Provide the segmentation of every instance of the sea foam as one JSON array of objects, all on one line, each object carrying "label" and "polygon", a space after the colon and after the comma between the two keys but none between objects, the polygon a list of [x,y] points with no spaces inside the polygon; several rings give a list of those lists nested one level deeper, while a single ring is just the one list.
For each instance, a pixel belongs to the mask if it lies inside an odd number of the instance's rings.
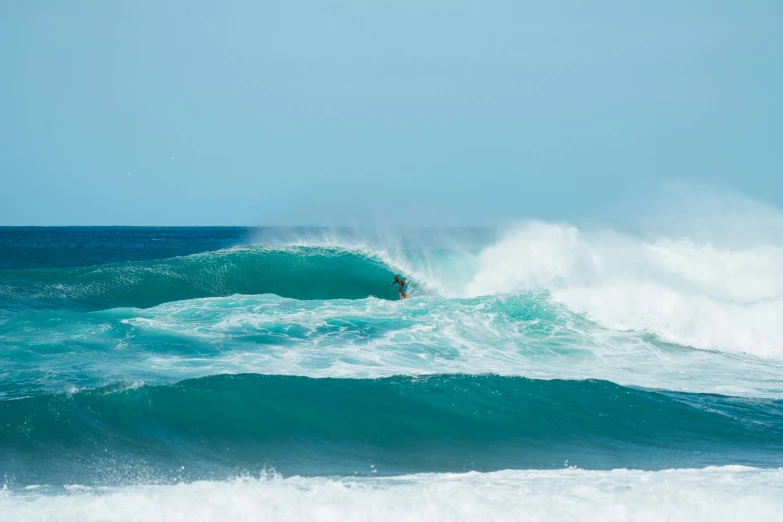
[{"label": "sea foam", "polygon": [[44,520],[55,522],[126,521],[155,522],[231,520],[240,521],[270,520],[289,521],[467,521],[478,520],[507,521],[655,521],[712,522],[744,520],[780,520],[783,509],[783,471],[729,466],[714,468],[673,470],[650,472],[628,470],[596,471],[569,469],[550,471],[505,471],[486,473],[408,475],[389,478],[316,478],[267,476],[262,478],[245,478],[222,482],[200,482],[161,486],[132,486],[116,488],[71,487],[62,489],[33,488],[23,492],[0,491],[0,511],[5,522]]},{"label": "sea foam", "polygon": [[584,234],[573,226],[534,222],[512,230],[499,242],[478,253],[478,270],[462,292],[466,296],[509,294],[533,290],[548,290],[555,301],[611,329],[648,332],[667,342],[703,349],[747,354],[767,358],[783,358],[783,248],[769,245],[740,249],[720,248],[708,243],[696,243],[688,239],[644,241],[616,234]]}]

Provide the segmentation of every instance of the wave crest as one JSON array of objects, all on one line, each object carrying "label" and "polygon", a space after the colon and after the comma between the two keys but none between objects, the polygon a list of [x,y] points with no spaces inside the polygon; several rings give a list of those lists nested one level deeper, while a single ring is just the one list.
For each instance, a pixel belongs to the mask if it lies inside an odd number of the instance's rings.
[{"label": "wave crest", "polygon": [[299,299],[359,299],[371,296],[386,299],[396,299],[395,287],[389,284],[392,279],[392,269],[381,261],[365,253],[337,248],[313,247],[270,248],[266,247],[242,247],[155,261],[131,262],[86,267],[49,270],[4,271],[0,280],[0,302],[8,301],[8,308],[23,306],[81,306],[88,309],[99,309],[119,307],[148,307],[171,301],[238,294],[270,294]]}]

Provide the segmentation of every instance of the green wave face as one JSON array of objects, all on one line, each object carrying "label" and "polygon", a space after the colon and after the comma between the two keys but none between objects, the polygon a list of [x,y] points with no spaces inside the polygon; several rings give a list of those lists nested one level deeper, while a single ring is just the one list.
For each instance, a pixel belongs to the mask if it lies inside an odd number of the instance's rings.
[{"label": "green wave face", "polygon": [[515,377],[452,375],[374,379],[331,379],[247,374],[204,377],[174,385],[110,388],[0,402],[0,467],[11,482],[56,484],[137,482],[142,474],[148,480],[215,478],[272,468],[284,474],[390,474],[429,471],[492,470],[506,468],[558,468],[568,464],[591,469],[700,467],[729,460],[739,464],[783,465],[783,401],[740,399],[714,395],[648,391],[619,386],[606,381],[544,381]]},{"label": "green wave face", "polygon": [[148,307],[171,301],[238,294],[271,294],[298,299],[359,299],[369,297],[395,299],[399,296],[392,285],[393,271],[381,262],[360,253],[334,248],[308,247],[290,247],[282,249],[246,247],[154,261],[139,261],[77,268],[5,271],[0,274],[0,309],[65,307],[90,310],[120,307]]}]

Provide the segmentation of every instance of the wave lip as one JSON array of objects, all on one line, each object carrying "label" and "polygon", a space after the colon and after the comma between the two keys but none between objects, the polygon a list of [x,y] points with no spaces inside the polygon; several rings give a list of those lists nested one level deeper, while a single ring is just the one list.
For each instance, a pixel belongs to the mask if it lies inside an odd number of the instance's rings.
[{"label": "wave lip", "polygon": [[659,469],[667,467],[742,464],[761,466],[783,465],[783,401],[653,391],[623,387],[604,381],[539,381],[516,377],[452,375],[374,379],[327,379],[248,374],[205,377],[172,385],[110,388],[0,402],[0,447],[0,466],[16,484],[138,481],[139,474],[165,481],[224,477],[271,467],[286,475],[385,474],[479,470],[560,468],[566,463],[592,469],[630,468]]},{"label": "wave lip", "polygon": [[40,308],[60,307],[92,310],[120,307],[149,307],[171,301],[238,294],[271,294],[298,299],[359,299],[373,296],[386,299],[397,299],[395,288],[389,284],[393,277],[392,269],[370,255],[361,252],[329,247],[240,247],[231,249],[153,261],[138,261],[76,268],[0,271],[0,308],[17,308],[21,306]]}]

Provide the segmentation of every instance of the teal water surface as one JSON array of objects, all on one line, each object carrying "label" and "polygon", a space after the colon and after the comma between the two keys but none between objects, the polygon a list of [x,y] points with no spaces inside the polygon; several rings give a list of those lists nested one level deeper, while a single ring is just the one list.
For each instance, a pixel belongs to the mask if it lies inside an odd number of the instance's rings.
[{"label": "teal water surface", "polygon": [[4,448],[0,465],[16,482],[57,484],[78,478],[79,483],[127,481],[144,474],[175,479],[212,477],[267,468],[286,475],[353,474],[546,468],[574,465],[589,469],[695,467],[731,462],[750,465],[783,465],[783,401],[740,399],[715,395],[649,391],[623,387],[604,381],[544,381],[513,377],[452,375],[374,379],[315,379],[304,377],[245,374],[207,377],[164,386],[116,387],[7,401],[0,405],[0,444]]},{"label": "teal water surface", "polygon": [[[279,245],[278,233],[240,229],[27,229],[0,229],[0,322],[0,470],[10,488],[33,485],[169,483],[207,478],[220,479],[272,469],[285,476],[390,475],[426,472],[577,467],[589,469],[698,467],[734,464],[768,467],[783,466],[783,376],[780,362],[665,343],[650,333],[609,330],[556,302],[547,290],[452,298],[424,274],[449,272],[442,280],[458,284],[471,259],[464,251],[423,247],[419,236],[414,248],[391,249],[296,242]],[[399,271],[411,280],[413,298],[400,302],[390,279]]]}]

